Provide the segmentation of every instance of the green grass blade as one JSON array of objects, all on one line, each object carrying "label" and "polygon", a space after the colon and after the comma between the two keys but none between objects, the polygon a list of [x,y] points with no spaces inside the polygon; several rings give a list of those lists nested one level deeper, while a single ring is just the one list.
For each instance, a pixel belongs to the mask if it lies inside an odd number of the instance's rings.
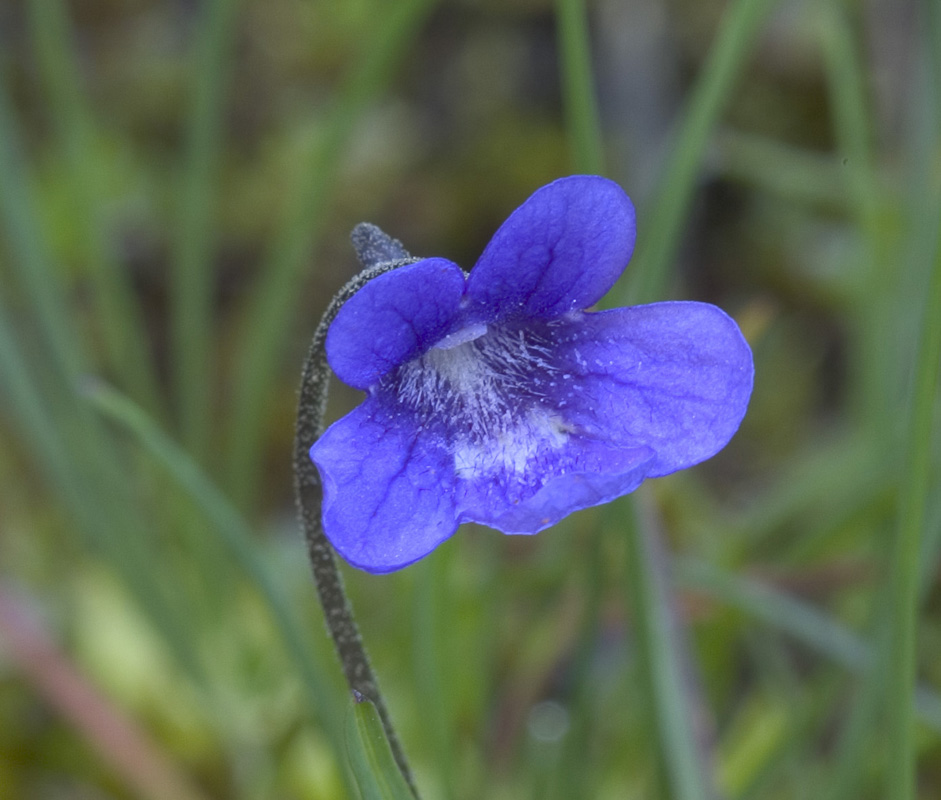
[{"label": "green grass blade", "polygon": [[115,391],[97,383],[87,389],[87,398],[100,412],[123,426],[135,436],[142,446],[200,506],[223,545],[252,581],[265,601],[287,649],[305,684],[312,706],[323,719],[327,730],[338,734],[342,725],[342,709],[332,698],[334,694],[333,684],[312,655],[308,639],[294,615],[287,597],[259,556],[251,529],[237,510],[211,482],[197,464],[156,425],[143,410]]},{"label": "green grass blade", "polygon": [[[913,698],[916,694],[916,639],[921,551],[929,478],[933,407],[941,355],[941,280],[938,276],[940,255],[936,255],[921,332],[911,411],[903,417],[910,421],[898,498],[898,531],[891,558],[891,574],[887,604],[889,616],[879,627],[880,655],[852,718],[833,792],[849,797],[857,779],[851,770],[865,751],[866,739],[862,731],[878,711],[874,695],[882,699],[886,716],[888,761],[884,775],[884,796],[893,800],[912,800],[916,795],[916,758],[914,746]],[[856,323],[861,341],[858,374],[858,408],[874,431],[886,431],[885,418],[894,414],[895,387],[901,375],[893,368],[896,363],[909,363],[907,352],[901,357],[893,346],[900,311],[911,307],[899,302],[896,250],[888,238],[880,202],[885,195],[873,167],[871,135],[874,126],[867,108],[867,71],[859,53],[861,49],[842,4],[833,4],[822,17],[822,39],[838,143],[845,156],[847,186],[854,201],[856,221],[863,241],[862,258],[863,278]],[[915,265],[912,274],[921,274],[924,270]],[[923,238],[913,233],[913,241]]]},{"label": "green grass blade", "polygon": [[[941,109],[941,12],[935,3],[923,3],[920,9],[924,25],[921,40],[927,74],[922,99],[924,108],[930,110],[919,118],[918,148],[911,166],[917,174],[910,184],[918,187],[909,203],[911,218],[925,223],[914,227],[911,274],[917,277],[911,303],[921,305],[920,327],[912,338],[914,354],[909,405],[902,417],[908,424],[901,463],[896,524],[898,529],[893,543],[891,580],[888,587],[886,651],[887,689],[885,694],[889,741],[888,762],[884,777],[884,794],[890,800],[917,797],[918,781],[915,735],[909,698],[923,696],[924,692],[917,684],[919,612],[927,574],[919,562],[926,546],[931,546],[932,533],[926,530],[928,500],[939,496],[937,483],[932,484],[932,449],[938,442],[937,400],[941,365],[941,241],[938,237],[941,203],[936,183],[930,177],[920,186],[925,166],[938,150]],[[931,263],[927,274],[922,267]]]},{"label": "green grass blade", "polygon": [[31,34],[49,99],[50,116],[57,139],[65,156],[66,173],[63,177],[69,182],[71,205],[69,209],[75,220],[75,229],[80,235],[81,256],[92,280],[91,296],[95,302],[110,365],[121,382],[136,399],[153,409],[157,409],[159,396],[153,362],[142,323],[143,315],[110,242],[103,210],[106,201],[101,183],[100,153],[96,149],[96,133],[92,116],[79,83],[80,74],[70,41],[71,27],[68,10],[62,0],[30,0],[28,7]]},{"label": "green grass blade", "polygon": [[663,296],[671,265],[682,237],[682,229],[696,185],[704,152],[713,130],[740,75],[762,24],[775,0],[733,0],[726,11],[717,36],[693,91],[662,179],[652,205],[639,225],[637,250],[622,288],[616,292],[614,305],[624,305],[626,300],[633,302],[649,302]]},{"label": "green grass blade", "polygon": [[920,567],[925,511],[931,485],[931,449],[936,436],[934,421],[938,382],[941,375],[941,245],[936,252],[924,309],[914,377],[908,442],[899,497],[897,537],[893,556],[891,609],[892,615],[890,653],[887,702],[889,743],[889,760],[886,776],[886,796],[895,800],[912,800],[915,796],[915,757],[912,703],[916,679],[917,630]]},{"label": "green grass blade", "polygon": [[160,579],[160,561],[140,535],[140,524],[126,508],[123,486],[111,465],[99,461],[95,455],[100,443],[92,426],[88,425],[88,415],[74,409],[63,414],[49,407],[46,395],[40,391],[0,309],[0,394],[15,414],[20,434],[30,446],[31,453],[49,484],[52,496],[63,503],[86,547],[103,558],[120,578],[147,618],[161,635],[184,670],[199,683],[206,677],[197,657],[191,630],[183,623],[179,608],[169,602]]},{"label": "green grass blade", "polygon": [[422,698],[422,706],[425,710],[422,726],[426,735],[425,742],[429,752],[434,754],[434,765],[439,784],[440,796],[445,800],[455,797],[454,773],[455,739],[452,723],[452,699],[443,676],[452,674],[448,661],[450,647],[446,638],[454,628],[449,622],[454,610],[449,603],[449,581],[453,550],[438,551],[423,563],[414,565],[415,577],[413,623],[414,627],[414,664],[417,695]]},{"label": "green grass blade", "polygon": [[0,305],[0,397],[15,416],[18,434],[29,443],[32,452],[49,480],[54,492],[63,500],[74,516],[80,530],[95,533],[99,530],[93,499],[86,490],[85,483],[77,472],[70,469],[68,460],[62,457],[61,439],[57,435],[44,399],[37,388],[24,358],[16,344],[13,332],[4,309]]},{"label": "green grass blade", "polygon": [[27,173],[14,123],[13,113],[2,81],[0,81],[0,200],[0,226],[13,269],[25,291],[57,369],[73,380],[87,362],[68,323],[65,304],[60,284],[50,267],[50,260],[43,244],[44,240],[33,211]]},{"label": "green grass blade", "polygon": [[308,163],[297,167],[302,179],[299,196],[285,217],[285,223],[260,271],[261,280],[252,297],[239,343],[230,427],[226,439],[229,495],[240,498],[241,506],[252,509],[257,488],[258,464],[266,408],[298,306],[298,290],[313,247],[321,233],[328,204],[344,150],[357,123],[368,106],[388,84],[402,55],[433,7],[436,0],[405,0],[385,6],[355,65],[339,92],[328,118],[323,141]]},{"label": "green grass blade", "polygon": [[932,78],[936,114],[941,110],[941,7],[933,0],[922,0],[919,10],[925,22],[926,47]]},{"label": "green grass blade", "polygon": [[[843,723],[839,739],[834,747],[833,768],[824,793],[825,800],[852,800],[860,796],[860,787],[866,776],[859,766],[872,751],[872,732],[878,724],[878,716],[882,703],[882,694],[887,668],[884,658],[877,657],[886,650],[880,643],[888,638],[888,616],[883,609],[875,609],[875,658],[870,658],[862,671],[862,678],[854,689],[854,700],[847,720]],[[879,596],[886,597],[887,591],[882,590]]]},{"label": "green grass blade", "polygon": [[872,141],[873,120],[869,108],[867,88],[869,77],[861,56],[862,44],[858,42],[841,0],[832,0],[821,9],[821,42],[829,90],[828,98],[833,111],[835,137],[842,160],[844,178],[853,217],[862,245],[856,265],[858,295],[855,299],[855,326],[862,341],[858,349],[858,363],[852,366],[859,390],[851,393],[858,411],[878,435],[886,430],[883,422],[894,398],[892,391],[894,381],[885,379],[892,374],[896,354],[893,347],[897,310],[894,304],[897,276],[892,268],[894,255],[884,219],[883,199],[887,194],[876,173]]},{"label": "green grass blade", "polygon": [[694,680],[671,589],[667,584],[667,556],[656,536],[651,515],[641,515],[635,495],[625,517],[628,521],[628,576],[637,631],[647,663],[646,669],[663,753],[673,797],[677,800],[708,800],[713,792],[697,737],[702,727],[696,722],[702,718],[693,711],[694,696],[691,690]]},{"label": "green grass blade", "polygon": [[728,519],[715,520],[712,532],[717,538],[725,533],[744,542],[751,550],[761,549],[781,529],[808,514],[813,514],[820,528],[837,526],[860,507],[889,492],[894,486],[893,476],[885,474],[886,457],[872,437],[850,433],[829,441],[816,442],[800,452],[798,456],[782,463],[779,480],[766,490],[756,492],[747,508]]},{"label": "green grass blade", "polygon": [[203,5],[204,15],[194,37],[195,61],[192,101],[186,136],[186,147],[177,230],[178,234],[171,283],[171,325],[176,404],[184,442],[197,461],[204,461],[209,441],[212,391],[212,332],[214,276],[213,251],[215,223],[214,191],[219,169],[223,115],[237,19],[241,3],[236,0],[212,0]]},{"label": "green grass blade", "polygon": [[346,717],[345,738],[350,766],[363,800],[416,800],[405,781],[395,762],[378,713],[372,703],[364,698],[352,700]]},{"label": "green grass blade", "polygon": [[858,45],[853,39],[849,23],[840,7],[840,0],[832,0],[822,12],[821,32],[824,57],[827,62],[827,76],[830,83],[829,99],[833,107],[835,133],[844,159],[843,170],[862,231],[872,239],[877,237],[879,210],[879,182],[875,173],[871,137],[871,121],[866,101],[866,71],[857,52]]},{"label": "green grass blade", "polygon": [[573,652],[568,681],[573,691],[568,703],[571,710],[572,730],[566,738],[554,781],[553,799],[595,795],[599,780],[592,767],[590,747],[594,731],[593,701],[595,692],[592,679],[592,672],[602,634],[602,618],[606,579],[605,529],[599,525],[591,533],[585,558],[583,583],[584,604],[577,642]]},{"label": "green grass blade", "polygon": [[[703,562],[690,559],[683,559],[677,562],[677,578],[682,586],[703,591],[741,610],[750,616],[787,633],[822,654],[855,672],[863,672],[871,668],[876,652],[873,646],[829,616],[805,603],[751,579],[735,575]],[[941,695],[926,686],[918,686],[914,694],[913,710],[924,723],[941,733]]]},{"label": "green grass blade", "polygon": [[[9,333],[5,344],[7,365],[16,376],[18,403],[22,409],[28,396],[33,407],[24,416],[34,433],[40,460],[55,484],[77,487],[81,497],[75,498],[78,527],[90,545],[101,552],[166,639],[175,654],[190,674],[199,679],[201,674],[192,637],[159,580],[158,559],[142,531],[147,526],[134,511],[127,482],[122,480],[122,455],[105,434],[97,419],[77,400],[76,387],[79,374],[87,369],[86,356],[70,323],[71,318],[59,280],[52,267],[30,199],[29,183],[4,85],[0,82],[0,211],[0,224],[14,273],[20,280],[31,312],[30,323],[36,322],[40,335],[31,352],[32,360],[40,359],[42,370],[33,370]],[[44,425],[55,439],[50,452],[49,433],[37,430]]]},{"label": "green grass blade", "polygon": [[817,651],[842,664],[853,667],[862,666],[869,656],[869,650],[859,637],[819,611],[764,584],[726,572],[704,562],[684,558],[677,563],[677,577],[684,587],[704,591],[743,610],[750,615],[792,635]]},{"label": "green grass blade", "polygon": [[591,49],[588,32],[586,9],[583,0],[556,0],[556,14],[561,67],[561,79],[566,123],[575,172],[589,174],[603,174],[604,168],[603,141],[591,65]]}]

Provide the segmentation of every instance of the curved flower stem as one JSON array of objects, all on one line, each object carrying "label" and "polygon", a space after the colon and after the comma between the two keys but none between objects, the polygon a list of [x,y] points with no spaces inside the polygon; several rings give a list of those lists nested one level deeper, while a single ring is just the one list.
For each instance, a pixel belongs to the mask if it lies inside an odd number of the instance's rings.
[{"label": "curved flower stem", "polygon": [[330,371],[327,361],[325,343],[328,328],[344,303],[366,283],[379,275],[414,261],[397,241],[387,236],[374,226],[362,224],[353,231],[353,242],[364,269],[345,285],[329,305],[316,330],[303,368],[293,454],[296,502],[320,603],[349,688],[372,701],[379,715],[395,761],[416,798],[418,794],[407,762],[396,735],[362,641],[332,548],[324,534],[321,521],[322,489],[319,473],[309,457],[309,449],[323,432]]}]

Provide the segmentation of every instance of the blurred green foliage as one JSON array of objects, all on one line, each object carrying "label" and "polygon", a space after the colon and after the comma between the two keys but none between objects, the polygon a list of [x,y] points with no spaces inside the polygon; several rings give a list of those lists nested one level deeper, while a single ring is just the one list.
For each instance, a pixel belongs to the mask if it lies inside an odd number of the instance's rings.
[{"label": "blurred green foliage", "polygon": [[[931,377],[931,270],[937,273],[941,195],[941,12],[936,1],[597,0],[588,4],[583,45],[579,3],[403,0],[206,0],[199,2],[20,0],[0,5],[0,798],[356,798],[345,746],[348,700],[316,602],[291,500],[290,452],[299,368],[319,313],[355,268],[347,232],[362,219],[378,223],[418,255],[443,255],[469,267],[509,210],[549,179],[603,162],[638,204],[639,250],[608,304],[683,296],[717,303],[737,318],[756,352],[756,389],[746,422],[728,448],[707,464],[644,487],[636,502],[585,511],[535,538],[467,527],[422,563],[385,578],[344,570],[358,618],[424,798],[905,798],[907,789],[884,783],[902,765],[913,674],[918,797],[941,796],[941,491],[936,389]],[[334,387],[331,419],[357,402],[351,390]]]}]

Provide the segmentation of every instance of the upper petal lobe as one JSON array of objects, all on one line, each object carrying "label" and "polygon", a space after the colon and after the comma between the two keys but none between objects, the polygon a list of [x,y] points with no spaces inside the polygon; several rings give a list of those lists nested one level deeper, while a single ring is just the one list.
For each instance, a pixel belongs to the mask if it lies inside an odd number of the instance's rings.
[{"label": "upper petal lobe", "polygon": [[339,378],[349,385],[363,390],[373,385],[387,372],[424,351],[449,332],[454,325],[465,286],[465,275],[457,265],[443,258],[430,258],[403,266],[374,278],[353,295],[342,307],[329,328],[325,345],[330,365]]},{"label": "upper petal lobe", "polygon": [[577,175],[557,180],[538,190],[513,213],[494,235],[470,274],[467,292],[486,318],[493,320],[516,314],[529,317],[550,318],[594,304],[611,288],[626,266],[633,250],[636,233],[634,208],[627,196],[617,184],[602,177]]}]

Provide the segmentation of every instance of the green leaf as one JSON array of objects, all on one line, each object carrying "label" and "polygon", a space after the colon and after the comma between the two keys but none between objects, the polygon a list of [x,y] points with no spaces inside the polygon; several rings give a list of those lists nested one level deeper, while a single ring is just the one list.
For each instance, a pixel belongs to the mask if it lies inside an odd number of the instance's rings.
[{"label": "green leaf", "polygon": [[345,730],[349,762],[363,800],[414,800],[414,796],[396,764],[384,732],[381,720],[374,704],[364,697],[354,695],[347,715]]}]

